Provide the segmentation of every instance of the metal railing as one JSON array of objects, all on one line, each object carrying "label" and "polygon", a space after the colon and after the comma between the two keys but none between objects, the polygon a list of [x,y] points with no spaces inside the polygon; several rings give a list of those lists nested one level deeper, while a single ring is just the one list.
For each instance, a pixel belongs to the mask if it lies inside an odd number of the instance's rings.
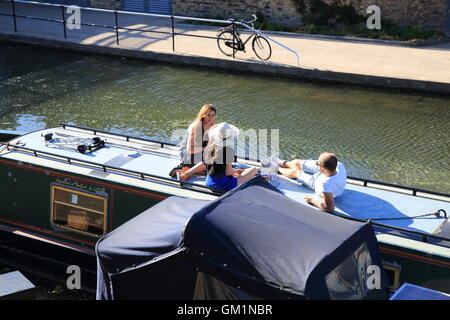
[{"label": "metal railing", "polygon": [[212,187],[205,186],[197,183],[193,183],[173,178],[169,178],[161,176],[123,168],[117,167],[110,165],[95,162],[56,154],[48,152],[17,145],[7,143],[3,145],[0,144],[0,148],[4,148],[9,151],[13,150],[22,152],[37,157],[41,156],[42,157],[51,160],[64,162],[70,165],[74,165],[87,167],[108,173],[122,174],[132,178],[136,178],[144,181],[148,181],[164,183],[167,185],[171,185],[175,187],[180,187],[184,189],[198,192],[208,194],[219,196],[225,193],[226,191]]},{"label": "metal railing", "polygon": [[[130,177],[137,178],[143,180],[147,180],[164,183],[175,186],[180,186],[189,190],[220,196],[226,191],[194,183],[185,182],[180,180],[173,179],[151,174],[141,172],[93,162],[54,154],[8,143],[2,146],[8,150],[13,149],[17,151],[21,151],[37,157],[41,156],[48,159],[64,161],[70,165],[78,165],[85,166],[105,172],[120,174],[124,174]],[[378,228],[389,229],[383,233],[389,233],[393,231],[397,231],[418,236],[420,237],[420,242],[429,243],[431,239],[448,242],[448,245],[440,245],[448,248],[450,245],[450,239],[434,234],[426,233],[422,231],[418,231],[399,227],[376,222],[370,219],[362,219],[349,216],[346,216],[336,212],[326,212],[329,214],[334,215],[349,220],[365,223],[369,223]],[[409,238],[404,234],[394,234],[397,236]]]},{"label": "metal railing", "polygon": [[[114,173],[123,174],[143,180],[157,181],[183,187],[189,190],[221,196],[225,191],[202,185],[164,177],[116,167],[84,160],[63,156],[57,155],[43,151],[36,150],[8,143],[5,144],[0,144],[0,150],[5,148],[9,150],[11,148],[31,154],[37,157],[40,155],[52,159],[59,159],[71,165],[84,165],[107,172]],[[448,247],[450,243],[450,238],[442,237],[438,235],[385,224],[373,221],[378,219],[362,219],[343,215],[336,212],[331,212],[330,214],[338,216],[349,220],[372,224],[375,227],[396,231],[420,237],[420,242],[429,243],[431,239],[448,242],[449,244],[443,246]],[[386,187],[403,190],[407,194],[414,196],[419,196],[419,193],[444,197],[450,200],[450,194],[442,193],[399,185],[359,178],[351,177],[347,178],[360,182],[365,187],[374,187],[383,189]],[[97,129],[62,123],[60,124],[64,129],[71,128],[92,132],[95,135],[100,133],[123,138],[127,141],[133,140],[156,144],[163,148],[167,146],[173,147],[176,144],[115,133]],[[395,234],[396,236],[405,237],[405,234]],[[445,218],[447,218],[447,213],[443,210]],[[256,163],[260,160],[249,160]],[[390,233],[388,230],[383,232]]]},{"label": "metal railing", "polygon": [[118,133],[113,133],[109,131],[98,129],[88,127],[73,125],[66,123],[60,123],[60,125],[63,129],[70,128],[78,129],[80,130],[92,132],[93,135],[98,135],[96,134],[101,133],[106,134],[110,136],[114,136],[118,137],[125,138],[125,141],[130,142],[130,140],[134,140],[149,143],[159,144],[161,148],[168,146],[176,147],[178,145],[174,143],[164,142],[162,141],[145,138],[126,135]]},{"label": "metal railing", "polygon": [[[175,20],[186,21],[193,21],[232,25],[234,31],[237,25],[243,27],[273,42],[294,54],[297,60],[297,66],[300,66],[300,55],[294,50],[268,36],[260,31],[249,26],[242,21],[228,20],[222,20],[202,18],[144,13],[126,11],[102,9],[86,7],[78,7],[83,10],[110,13],[114,15],[114,25],[87,23],[79,23],[80,26],[96,27],[115,30],[116,40],[116,44],[120,45],[119,35],[121,30],[134,31],[138,31],[144,33],[153,33],[170,35],[172,39],[172,49],[175,53],[175,40],[176,36],[192,37],[217,40],[217,36],[212,36],[193,34],[186,34],[175,31]],[[0,3],[11,3],[11,10],[12,14],[0,13],[0,16],[7,16],[13,18],[14,27],[14,31],[18,33],[17,22],[17,18],[36,20],[59,23],[63,24],[63,35],[66,40],[68,37],[66,24],[67,22],[65,12],[66,8],[70,7],[69,5],[45,3],[31,1],[11,0],[0,0]],[[139,28],[129,28],[124,26],[120,26],[119,19],[120,14],[170,19],[171,32],[156,30],[147,30]],[[61,13],[61,19],[44,18],[33,16],[29,16],[17,14],[15,3],[38,5],[50,7],[58,7]],[[237,45],[233,37],[233,47]],[[233,51],[233,58],[235,58],[234,49]]]},{"label": "metal railing", "polygon": [[[446,245],[442,244],[434,243],[439,246],[450,248],[450,238],[442,237],[437,234],[427,233],[423,231],[419,231],[415,230],[376,222],[370,219],[366,219],[356,218],[351,216],[347,216],[336,212],[324,212],[331,215],[332,215],[349,220],[364,223],[368,223],[374,226],[375,231],[382,233],[390,234],[404,238],[410,239],[409,235],[414,235],[420,238],[418,239],[412,239],[420,242],[433,244],[430,240],[444,241],[448,243]],[[401,232],[396,234],[395,231]]]},{"label": "metal railing", "polygon": [[[433,196],[444,198],[438,200],[450,202],[450,194],[418,188],[373,180],[358,177],[348,176],[349,182],[367,187],[382,189],[395,192],[400,192],[409,195],[421,197],[428,197],[435,199]],[[109,132],[109,131],[64,123],[60,123],[60,125],[63,129],[72,128],[90,132],[95,135],[100,133],[123,138],[127,141],[134,140],[149,143],[158,144],[162,149],[166,146],[177,147],[178,145],[174,143],[159,141],[161,140],[156,140]],[[252,159],[246,156],[242,157],[237,156],[238,162],[247,161],[251,163],[249,164],[260,165],[260,159]]]},{"label": "metal railing", "polygon": [[[450,194],[418,188],[396,184],[356,177],[348,176],[349,183],[375,188],[387,190],[387,191],[398,192],[408,195],[420,197],[425,197],[446,202],[450,202]],[[150,143],[159,145],[161,148],[168,147],[174,148],[178,147],[178,144],[156,140],[117,133],[104,130],[81,126],[64,123],[60,123],[60,125],[63,129],[70,128],[91,132],[94,136],[100,133],[110,136],[114,136],[124,138],[126,142],[131,142],[131,140],[144,142],[145,143]],[[259,166],[261,159],[252,159],[246,156],[242,157],[237,157],[238,162],[246,162],[252,165]]]}]

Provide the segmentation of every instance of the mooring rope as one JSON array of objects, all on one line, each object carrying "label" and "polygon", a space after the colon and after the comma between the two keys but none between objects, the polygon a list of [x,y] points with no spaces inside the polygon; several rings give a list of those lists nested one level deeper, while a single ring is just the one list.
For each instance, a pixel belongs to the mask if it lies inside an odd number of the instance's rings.
[{"label": "mooring rope", "polygon": [[367,222],[369,222],[373,220],[393,220],[408,219],[412,219],[429,216],[441,217],[441,212],[443,217],[448,218],[447,215],[446,211],[444,209],[440,209],[435,212],[409,217],[398,217],[380,218],[373,218],[367,219]]}]

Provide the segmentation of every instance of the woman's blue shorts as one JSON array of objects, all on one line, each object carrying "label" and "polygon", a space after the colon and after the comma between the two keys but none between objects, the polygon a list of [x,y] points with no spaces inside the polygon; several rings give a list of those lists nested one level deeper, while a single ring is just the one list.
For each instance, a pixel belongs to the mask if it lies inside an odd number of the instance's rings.
[{"label": "woman's blue shorts", "polygon": [[225,176],[227,175],[219,176],[215,176],[207,175],[206,180],[206,186],[224,190],[228,191],[234,188],[238,185],[237,178],[233,176]]}]

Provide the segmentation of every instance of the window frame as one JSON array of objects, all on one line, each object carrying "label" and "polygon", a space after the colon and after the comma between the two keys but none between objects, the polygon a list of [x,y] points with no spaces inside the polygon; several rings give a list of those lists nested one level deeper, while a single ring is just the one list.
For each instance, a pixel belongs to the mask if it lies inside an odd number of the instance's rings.
[{"label": "window frame", "polygon": [[[108,201],[108,196],[106,195],[103,196],[85,191],[55,184],[51,185],[50,221],[51,225],[52,225],[58,228],[74,232],[92,237],[100,238],[107,233],[107,223]],[[89,212],[96,214],[103,215],[103,230],[101,234],[96,234],[91,232],[78,229],[65,225],[58,224],[55,220],[55,205],[62,205],[73,208]],[[79,205],[72,204],[57,200],[55,200],[55,194],[56,190],[60,190],[71,193],[87,197],[92,198],[98,199],[103,201],[103,212],[94,209],[90,209]]]},{"label": "window frame", "polygon": [[400,286],[400,277],[402,269],[403,268],[399,265],[395,263],[385,262],[383,260],[383,266],[386,271],[386,273],[391,272],[393,272],[393,282],[391,285],[392,289],[398,289]]}]

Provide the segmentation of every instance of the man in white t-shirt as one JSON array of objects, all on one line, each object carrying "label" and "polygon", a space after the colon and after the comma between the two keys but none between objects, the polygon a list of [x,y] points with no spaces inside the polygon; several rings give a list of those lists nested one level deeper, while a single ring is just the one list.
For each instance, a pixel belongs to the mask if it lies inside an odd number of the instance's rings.
[{"label": "man in white t-shirt", "polygon": [[280,173],[290,178],[295,178],[300,182],[322,197],[323,201],[319,201],[309,196],[305,196],[304,200],[308,203],[313,205],[324,211],[332,211],[335,209],[334,198],[342,194],[345,188],[347,176],[344,165],[338,161],[336,155],[331,153],[322,153],[318,160],[305,160],[297,159],[290,161],[276,159]]}]

